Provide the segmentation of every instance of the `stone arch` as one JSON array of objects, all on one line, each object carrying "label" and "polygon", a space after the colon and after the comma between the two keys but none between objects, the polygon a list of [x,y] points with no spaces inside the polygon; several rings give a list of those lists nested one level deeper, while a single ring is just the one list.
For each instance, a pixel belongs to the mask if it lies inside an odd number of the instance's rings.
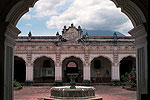
[{"label": "stone arch", "polygon": [[[142,28],[143,26],[142,30],[140,27],[139,31],[144,30],[144,36],[145,36],[143,40],[144,40],[144,45],[146,45],[141,47],[144,47],[144,50],[143,50],[147,57],[145,58],[145,62],[143,63],[145,63],[144,67],[141,68],[140,69],[141,65],[139,68],[139,83],[140,84],[143,86],[143,83],[141,83],[141,78],[145,76],[146,79],[145,80],[144,85],[145,83],[144,87],[140,88],[142,87],[139,85],[138,90],[139,93],[141,94],[145,94],[149,93],[148,89],[149,89],[147,85],[148,85],[149,78],[148,77],[148,72],[146,70],[148,69],[149,71],[148,66],[148,58],[147,54],[149,54],[148,51],[147,44],[148,46],[147,42],[148,40],[145,35],[147,35],[147,33],[145,29],[145,28],[149,26],[145,26],[143,24],[145,21],[145,16],[149,16],[147,15],[144,16],[143,13],[139,13],[142,12],[139,8],[140,11],[137,10],[136,7],[138,8],[136,4],[132,2],[132,5],[130,5],[131,0],[110,0],[113,1],[116,5],[117,7],[121,7],[122,12],[123,12],[131,19],[134,26],[135,27],[139,25],[140,24],[142,24],[143,25]],[[4,20],[13,24],[15,27],[15,25],[18,21],[21,16],[26,12],[26,9],[24,9],[17,14],[17,12],[14,12],[16,11],[11,9],[7,16],[6,20]],[[129,2],[128,3],[131,7],[132,8],[136,8],[134,9],[127,9],[128,7],[126,8],[127,3],[125,2]],[[34,5],[34,2],[38,1],[36,0],[27,0],[31,2],[31,5]],[[24,3],[29,6],[25,6],[28,10],[30,4],[28,4],[25,2]],[[18,7],[21,5],[16,5],[15,9],[20,8],[22,7]],[[136,30],[135,34],[139,34],[138,35],[143,33],[140,32],[138,33]],[[143,68],[144,68],[141,72],[140,70]],[[28,1],[26,0],[21,0],[23,1]],[[137,37],[132,36],[135,38]],[[141,57],[140,57],[141,59],[143,58]],[[6,88],[3,86],[2,86],[2,87]],[[147,7],[146,10],[148,9]],[[132,35],[131,32],[130,34]],[[134,40],[137,41],[139,40]],[[142,53],[142,48],[141,51]],[[136,2],[135,0],[134,2]],[[142,41],[141,39],[140,41]],[[139,60],[138,62],[140,62]],[[142,10],[142,7],[141,8]],[[16,14],[18,15],[15,15]],[[13,16],[15,17],[12,17]],[[137,16],[139,17],[136,17]],[[140,50],[139,51],[140,53]],[[7,90],[8,92],[8,89]],[[141,91],[143,92],[140,92]],[[139,98],[140,100],[140,97]]]},{"label": "stone arch", "polygon": [[131,21],[134,27],[135,27],[146,22],[146,19],[143,13],[139,7],[133,2],[130,0],[110,0],[113,1],[115,3],[116,7],[120,7],[122,12],[128,16],[128,17]]},{"label": "stone arch", "polygon": [[136,58],[136,55],[134,54],[127,54],[120,57],[119,55],[118,62],[120,62],[123,58],[130,57]]},{"label": "stone arch", "polygon": [[91,81],[95,83],[106,83],[111,82],[111,70],[112,64],[111,60],[106,57],[102,56],[100,56],[93,58],[94,59],[90,62],[91,74]]},{"label": "stone arch", "polygon": [[53,60],[55,65],[56,65],[56,63],[55,56],[53,56],[45,54],[40,54],[38,55],[34,56],[36,55],[32,55],[32,62],[33,64],[35,60],[42,57],[46,57],[52,59]]},{"label": "stone arch", "polygon": [[72,57],[74,57],[80,59],[83,63],[84,61],[84,54],[83,57],[78,55],[66,55],[62,57],[60,63],[61,61],[61,66],[62,64],[62,62],[66,59]]},{"label": "stone arch", "polygon": [[4,21],[8,22],[12,23],[11,24],[16,26],[16,25],[21,17],[27,12],[29,11],[29,8],[34,6],[34,4],[39,0],[20,0],[19,2],[14,5],[7,15],[6,20]]},{"label": "stone arch", "polygon": [[45,83],[53,83],[55,80],[55,64],[53,60],[49,57],[45,56],[40,56],[42,57],[38,57],[33,63],[33,74],[34,82],[35,82],[42,83],[40,82]]},{"label": "stone arch", "polygon": [[91,65],[91,63],[95,58],[102,57],[108,59],[111,63],[111,65],[113,61],[113,57],[109,57],[109,55],[98,55],[90,57],[89,61],[90,63]]},{"label": "stone arch", "polygon": [[[81,59],[77,57],[73,56],[69,56],[71,57],[66,57],[62,62],[62,76],[63,82],[70,82],[70,80],[67,75],[69,73],[78,73],[79,74],[77,78],[76,77],[76,82],[81,83],[83,80],[83,63]],[[70,68],[66,66],[71,62],[73,62],[77,65],[76,66],[75,68],[72,67]]]},{"label": "stone arch", "polygon": [[25,60],[21,57],[17,56],[14,56],[14,80],[18,81],[19,82],[24,83],[26,79],[26,64]]},{"label": "stone arch", "polygon": [[27,61],[26,56],[23,56],[18,54],[14,54],[14,58],[16,56],[24,60],[26,65]]}]

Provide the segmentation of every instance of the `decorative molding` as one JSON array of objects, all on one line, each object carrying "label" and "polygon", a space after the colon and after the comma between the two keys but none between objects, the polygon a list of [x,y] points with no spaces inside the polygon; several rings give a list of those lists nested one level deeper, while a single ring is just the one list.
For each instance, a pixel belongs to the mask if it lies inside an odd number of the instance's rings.
[{"label": "decorative molding", "polygon": [[135,28],[128,32],[134,37],[132,38],[135,38],[135,45],[140,44],[146,42],[147,42],[147,33],[143,24],[141,24],[135,27]]},{"label": "decorative molding", "polygon": [[15,40],[20,32],[21,31],[17,28],[15,28],[17,27],[9,23],[7,27],[6,26],[5,37],[5,43],[7,43],[11,44],[14,49],[15,43],[16,45]]},{"label": "decorative molding", "polygon": [[38,0],[20,0],[9,12],[7,16],[5,21],[8,22],[12,23],[11,24],[16,26],[16,25],[21,17],[27,12],[29,11],[29,7],[33,7],[34,5]]},{"label": "decorative molding", "polygon": [[135,27],[141,24],[146,22],[146,19],[143,13],[139,7],[133,2],[130,0],[110,0],[114,2],[116,6],[121,8],[121,11],[127,15],[130,19],[132,22],[134,27]]}]

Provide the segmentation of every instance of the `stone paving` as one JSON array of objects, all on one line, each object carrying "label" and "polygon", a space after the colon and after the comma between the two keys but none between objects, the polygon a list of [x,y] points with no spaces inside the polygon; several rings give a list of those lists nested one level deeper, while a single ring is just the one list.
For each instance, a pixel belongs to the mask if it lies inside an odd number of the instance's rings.
[{"label": "stone paving", "polygon": [[[136,100],[136,91],[131,91],[123,89],[122,88],[122,87],[109,86],[105,86],[99,85],[101,86],[94,86],[96,90],[96,94],[97,96],[101,96],[103,99],[104,100]],[[48,86],[30,86],[32,87],[28,86],[29,87],[25,86],[27,87],[23,87],[23,89],[19,90],[16,91],[15,89],[14,94],[14,100],[37,100],[37,98],[49,97],[50,95],[50,88],[52,87]]]}]

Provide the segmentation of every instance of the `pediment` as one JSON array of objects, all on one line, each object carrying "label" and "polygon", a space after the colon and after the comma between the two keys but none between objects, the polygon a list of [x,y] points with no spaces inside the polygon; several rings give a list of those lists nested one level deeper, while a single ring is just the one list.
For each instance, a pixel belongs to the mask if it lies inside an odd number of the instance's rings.
[{"label": "pediment", "polygon": [[63,38],[69,40],[75,41],[79,39],[81,39],[82,35],[82,32],[80,28],[80,30],[73,26],[74,27],[70,27],[67,29],[63,31],[65,31],[62,35]]}]

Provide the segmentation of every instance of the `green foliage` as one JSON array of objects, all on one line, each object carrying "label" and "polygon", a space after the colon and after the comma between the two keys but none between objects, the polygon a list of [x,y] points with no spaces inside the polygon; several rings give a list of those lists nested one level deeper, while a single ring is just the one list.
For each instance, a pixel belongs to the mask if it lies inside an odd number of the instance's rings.
[{"label": "green foliage", "polygon": [[14,82],[13,80],[13,86],[16,87],[21,87],[21,84],[15,80]]},{"label": "green foliage", "polygon": [[121,77],[121,80],[124,82],[128,81],[129,75],[129,73],[127,71],[124,76],[123,74]]},{"label": "green foliage", "polygon": [[136,87],[136,71],[134,69],[129,73],[124,73],[126,74],[121,76],[121,80],[124,81],[126,86]]},{"label": "green foliage", "polygon": [[84,80],[83,82],[83,86],[92,86],[93,85],[91,81],[87,80]]},{"label": "green foliage", "polygon": [[120,81],[116,80],[113,80],[112,82],[112,86],[120,86],[121,85]]}]

